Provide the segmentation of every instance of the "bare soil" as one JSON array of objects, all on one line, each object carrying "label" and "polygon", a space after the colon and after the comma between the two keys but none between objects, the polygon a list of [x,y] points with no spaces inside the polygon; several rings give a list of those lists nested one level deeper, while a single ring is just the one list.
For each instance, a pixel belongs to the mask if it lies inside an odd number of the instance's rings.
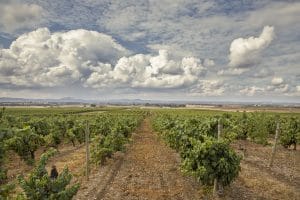
[{"label": "bare soil", "polygon": [[[66,164],[67,165],[69,166],[73,169],[71,162],[74,162],[74,159],[71,158],[75,156],[75,157],[79,155],[77,154],[81,154],[85,155],[84,149],[84,145],[78,145],[74,147],[70,144],[60,144],[58,148],[58,152],[54,157],[50,159],[49,166],[53,164],[57,165],[58,169],[58,170],[62,170]],[[5,166],[6,169],[8,169],[7,176],[8,174],[8,180],[11,181],[15,179],[19,174],[25,174],[29,172],[33,169],[33,166],[30,166],[25,163],[15,152],[11,151],[8,152],[7,160]],[[35,160],[38,161],[42,153],[44,153],[46,149],[42,147],[35,152]],[[84,162],[84,159],[81,161]]]},{"label": "bare soil", "polygon": [[[73,175],[73,178],[72,182],[81,182],[83,178],[84,173],[85,153],[85,146],[81,145],[74,147],[70,144],[62,144],[58,147],[59,151],[55,156],[49,160],[49,162],[46,167],[46,168],[50,175],[51,166],[55,164],[59,173],[63,170],[63,168],[67,167]],[[20,158],[16,153],[10,151],[8,157],[6,164],[6,169],[8,169],[8,174],[7,172],[9,182],[17,182],[16,180],[17,176],[22,174],[26,177],[30,172],[33,168],[33,166],[29,166],[22,160]],[[45,150],[44,148],[41,148],[34,153],[37,161],[41,155]],[[22,189],[16,183],[16,187],[14,192],[13,197],[17,194],[22,192]]]},{"label": "bare soil", "polygon": [[[243,159],[241,163],[241,172],[238,178],[231,187],[228,197],[236,197],[237,193],[244,195],[243,199],[277,199],[296,200],[300,199],[300,151],[298,150],[285,149],[278,144],[275,156],[273,166],[269,167],[270,160],[272,152],[272,145],[265,146],[245,140],[238,140],[233,145],[237,152],[243,154]],[[243,152],[239,150],[242,146]]]},{"label": "bare soil", "polygon": [[[149,121],[146,119],[143,123],[141,128],[137,131],[138,133],[133,135],[133,141],[128,148],[127,153],[118,153],[113,159],[113,164],[109,163],[90,179],[89,184],[81,193],[80,191],[75,199],[100,199],[111,200],[116,199],[121,200],[144,200],[149,199],[153,200],[176,199],[201,199],[202,195],[199,189],[199,184],[193,179],[189,177],[185,177],[180,171],[180,160],[177,153],[168,147],[158,138],[156,134],[152,132]],[[108,164],[110,168],[106,168]]]}]

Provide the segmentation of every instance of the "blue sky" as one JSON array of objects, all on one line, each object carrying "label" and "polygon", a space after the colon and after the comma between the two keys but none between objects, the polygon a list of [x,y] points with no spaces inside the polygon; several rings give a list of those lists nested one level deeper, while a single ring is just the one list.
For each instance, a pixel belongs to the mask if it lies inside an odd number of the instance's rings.
[{"label": "blue sky", "polygon": [[0,0],[0,96],[47,98],[58,98],[68,96],[89,99],[130,98],[178,100],[176,99],[205,100],[266,101],[285,101],[300,102],[300,5],[300,1],[260,0],[227,1],[223,0],[154,0],[148,1],[72,0],[12,0]]}]

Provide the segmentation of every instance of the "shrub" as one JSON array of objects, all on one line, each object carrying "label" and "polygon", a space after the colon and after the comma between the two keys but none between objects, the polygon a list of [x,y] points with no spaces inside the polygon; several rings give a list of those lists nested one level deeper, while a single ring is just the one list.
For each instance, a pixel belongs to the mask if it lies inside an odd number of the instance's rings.
[{"label": "shrub", "polygon": [[239,156],[230,148],[228,143],[223,141],[218,141],[213,138],[207,137],[204,142],[191,138],[191,143],[193,147],[189,151],[186,157],[183,161],[182,166],[184,172],[191,174],[197,178],[202,184],[209,185],[213,185],[214,179],[217,179],[219,183],[225,186],[229,185],[238,175],[240,170],[240,163],[241,157]]},{"label": "shrub", "polygon": [[298,142],[299,144],[300,138],[300,121],[293,117],[289,119],[282,123],[282,129],[281,127],[282,132],[281,134],[280,141],[283,146],[283,147],[288,148],[292,145],[294,145],[294,149],[296,150],[296,146]]},{"label": "shrub", "polygon": [[71,200],[72,198],[77,192],[79,188],[79,184],[75,184],[70,186],[70,182],[72,178],[72,176],[69,172],[68,168],[66,168],[60,173],[56,179],[51,179],[49,176],[45,167],[48,160],[51,157],[56,153],[55,149],[51,148],[51,149],[42,155],[39,162],[30,174],[29,177],[25,179],[23,176],[19,176],[18,179],[20,185],[24,191],[24,195],[25,199],[32,200],[58,200],[56,199],[65,200]]}]

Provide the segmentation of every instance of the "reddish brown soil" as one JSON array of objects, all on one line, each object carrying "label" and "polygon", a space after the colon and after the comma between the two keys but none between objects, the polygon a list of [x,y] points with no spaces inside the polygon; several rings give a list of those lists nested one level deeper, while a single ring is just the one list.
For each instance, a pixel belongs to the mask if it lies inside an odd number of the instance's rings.
[{"label": "reddish brown soil", "polygon": [[[68,167],[74,178],[73,178],[72,182],[81,182],[83,178],[84,170],[83,172],[85,160],[85,149],[83,145],[79,145],[74,147],[70,144],[59,145],[59,152],[52,158],[50,160],[46,167],[50,174],[51,167],[54,163],[57,167],[59,173],[62,171],[64,167]],[[16,182],[16,177],[21,174],[27,176],[29,172],[33,169],[33,166],[26,165],[24,161],[20,159],[18,155],[11,151],[8,156],[8,161],[7,159],[6,167],[8,170],[8,180],[11,182]],[[40,148],[35,154],[37,161],[41,155],[44,151],[44,148]],[[17,183],[13,196],[17,194],[22,192],[22,190]]]},{"label": "reddish brown soil", "polygon": [[[267,200],[271,199],[286,200],[296,200],[300,199],[300,151],[289,150],[285,149],[279,145],[276,152],[274,162],[272,167],[269,167],[269,164],[272,151],[272,145],[266,146],[253,143],[253,142],[240,140],[242,141],[236,141],[233,145],[237,152],[245,155],[241,163],[241,173],[237,179],[227,191],[227,199],[263,199]],[[243,154],[240,150],[240,147],[245,149]]]},{"label": "reddish brown soil", "polygon": [[[5,165],[5,168],[8,169],[8,176],[9,180],[13,180],[14,179],[20,174],[25,174],[29,172],[33,169],[33,166],[28,165],[22,160],[20,158],[17,154],[12,151],[8,151],[8,158]],[[75,147],[74,147],[70,144],[61,144],[58,148],[59,150],[57,154],[50,160],[49,166],[52,164],[58,165],[59,170],[63,168],[65,166],[61,166],[59,163],[63,162],[63,165],[69,164],[74,161],[71,157],[75,154],[80,154],[80,151],[83,151],[84,149],[83,145],[79,145]],[[35,159],[38,160],[43,152],[45,151],[45,150],[44,146],[35,152]],[[54,163],[58,161],[58,164]],[[71,164],[70,166],[72,168],[73,168]]]},{"label": "reddish brown soil", "polygon": [[183,176],[179,168],[179,158],[177,154],[159,140],[155,133],[153,133],[150,127],[149,120],[145,120],[137,134],[134,134],[132,143],[125,154],[118,154],[114,159],[114,165],[109,164],[110,168],[99,169],[102,171],[106,171],[106,173],[99,173],[98,179],[94,178],[89,182],[89,186],[81,194],[79,193],[76,199],[100,199],[111,200],[116,199],[120,200],[149,199],[153,200],[176,199],[201,199],[201,195],[199,192],[199,184],[192,179],[188,177]]}]

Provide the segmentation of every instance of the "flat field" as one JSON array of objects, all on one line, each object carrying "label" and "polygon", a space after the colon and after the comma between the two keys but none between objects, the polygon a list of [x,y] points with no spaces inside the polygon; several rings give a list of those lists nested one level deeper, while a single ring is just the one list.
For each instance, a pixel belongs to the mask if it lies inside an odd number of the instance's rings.
[{"label": "flat field", "polygon": [[[80,139],[85,133],[85,125],[80,125],[81,130],[74,140],[64,134],[60,136],[60,143],[56,145],[58,152],[47,164],[46,168],[49,173],[51,165],[56,165],[60,173],[66,165],[73,175],[72,183],[80,183],[81,187],[73,199],[213,199],[212,187],[205,185],[198,181],[196,177],[182,171],[182,158],[179,152],[174,149],[154,127],[155,120],[161,116],[174,117],[177,121],[201,118],[210,118],[224,116],[234,119],[245,114],[242,109],[234,110],[222,109],[205,109],[181,108],[177,109],[125,107],[69,108],[5,108],[0,128],[20,129],[28,125],[37,134],[41,134],[44,139],[46,135],[51,134],[57,119],[68,123],[72,121],[73,130],[76,125],[89,121],[91,128],[91,146],[93,146],[93,138],[98,134],[103,134],[104,129],[96,129],[108,118],[123,123],[123,118],[140,117],[139,122],[131,130],[123,150],[116,150],[111,156],[107,157],[105,162],[99,165],[91,161],[89,179],[85,177],[86,150],[84,142]],[[230,146],[236,153],[242,157],[240,164],[240,170],[239,174],[230,185],[226,187],[219,198],[224,199],[270,199],[297,200],[300,196],[300,149],[294,150],[293,146],[285,148],[278,142],[273,166],[269,167],[270,158],[274,142],[274,131],[266,136],[266,144],[259,144],[249,137],[243,139],[235,138],[231,140]],[[35,165],[30,165],[11,148],[7,148],[2,168],[7,169],[7,178],[2,184],[15,183],[16,187],[11,193],[10,199],[16,198],[16,194],[24,192],[15,179],[21,174],[27,176],[33,169]],[[244,110],[261,112],[271,121],[277,119],[278,115],[283,119],[295,118],[299,120],[300,114],[299,110],[284,109],[272,109],[256,110],[252,108]],[[40,155],[50,147],[43,143],[35,151],[35,162],[39,161]],[[42,127],[46,130],[37,129]]]}]

